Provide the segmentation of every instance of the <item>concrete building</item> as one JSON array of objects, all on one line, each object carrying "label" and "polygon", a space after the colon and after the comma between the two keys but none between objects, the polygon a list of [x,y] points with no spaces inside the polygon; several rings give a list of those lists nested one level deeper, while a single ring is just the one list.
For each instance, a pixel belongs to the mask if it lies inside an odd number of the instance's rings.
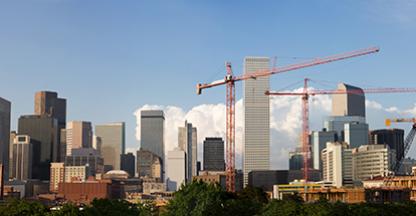
[{"label": "concrete building", "polygon": [[102,145],[101,148],[101,155],[104,160],[104,167],[105,171],[114,170],[119,170],[121,165],[121,155],[125,153],[125,125],[124,121],[119,123],[112,123],[100,125],[96,125],[95,131],[97,136],[101,138]]},{"label": "concrete building", "polygon": [[389,145],[364,145],[357,148],[353,149],[352,154],[353,152],[354,168],[354,180],[362,181],[363,180],[369,179],[375,176],[386,176],[394,165],[395,154],[394,150],[390,150]]},{"label": "concrete building", "polygon": [[224,149],[224,142],[222,138],[213,138],[207,137],[204,142],[203,145],[204,146],[203,153],[203,170],[214,171],[225,171]]},{"label": "concrete building", "polygon": [[100,155],[101,155],[102,142],[101,137],[99,137],[95,135],[93,135],[93,140],[92,147],[97,150]]},{"label": "concrete building", "polygon": [[361,88],[349,85],[342,83],[338,84],[338,90],[347,91],[354,91],[354,93],[342,94],[336,94],[332,95],[332,116],[358,116],[365,117],[365,96],[363,91]]},{"label": "concrete building", "polygon": [[204,182],[208,184],[218,184],[224,189],[226,189],[226,173],[223,171],[203,171],[199,174],[201,175],[195,176],[194,175],[193,180],[200,181]]},{"label": "concrete building", "polygon": [[13,148],[15,137],[17,136],[17,132],[15,131],[11,131],[10,133],[9,152],[9,179],[10,177],[12,172],[13,166]]},{"label": "concrete building", "polygon": [[351,122],[349,123],[345,123],[344,126],[344,142],[348,143],[351,149],[352,148],[358,148],[359,146],[368,144],[369,132],[369,128],[368,124],[364,123],[355,122]]},{"label": "concrete building", "polygon": [[178,130],[178,140],[179,148],[183,150],[186,154],[187,159],[186,162],[187,167],[186,170],[186,178],[187,182],[191,182],[194,176],[198,175],[197,174],[197,152],[198,154],[197,147],[197,130],[196,128],[192,126],[192,124],[185,121],[185,126],[183,127],[179,127]]},{"label": "concrete building", "polygon": [[335,142],[337,139],[337,133],[334,131],[326,131],[325,129],[322,131],[313,131],[311,134],[312,157],[313,161],[313,169],[321,170],[322,169],[322,165],[321,154],[322,150],[326,148],[326,143],[329,142]]},{"label": "concrete building", "polygon": [[107,181],[88,181],[84,182],[74,182],[68,183],[64,182],[59,184],[59,189],[58,194],[62,196],[66,200],[73,203],[79,203],[88,204],[95,199],[107,199],[114,198],[110,195],[112,194],[111,186],[111,182]]},{"label": "concrete building", "polygon": [[92,148],[81,148],[77,149],[73,149],[72,154],[73,155],[66,156],[65,159],[65,165],[68,166],[87,166],[89,169],[89,176],[95,176],[98,174],[104,174],[104,161],[103,159],[97,150]]},{"label": "concrete building", "polygon": [[186,177],[186,155],[185,151],[184,151],[179,148],[175,148],[173,151],[169,151],[167,157],[167,164],[169,164],[167,172],[167,183],[168,191],[177,191],[181,186],[181,185],[185,183]]},{"label": "concrete building", "polygon": [[264,191],[271,192],[273,191],[273,187],[274,185],[283,184],[288,184],[288,170],[257,170],[259,171],[254,170],[249,173],[249,177],[248,186],[254,187],[257,188],[262,188]]},{"label": "concrete building", "polygon": [[18,180],[19,181],[23,181],[31,179],[32,175],[32,166],[33,148],[31,142],[30,137],[26,135],[18,135],[14,138],[13,143],[13,158],[11,166],[12,166],[12,171],[10,177],[12,179]]},{"label": "concrete building", "polygon": [[[59,98],[56,92],[45,91],[35,92],[35,98],[34,107],[35,115],[45,115],[56,119],[58,123],[58,131],[57,138],[59,142],[64,137],[61,138],[60,134],[61,130],[64,130],[66,126],[66,99],[62,98]],[[58,154],[57,161],[63,161],[65,156],[66,148],[65,146],[59,145],[57,150]]]},{"label": "concrete building", "polygon": [[79,121],[72,121],[67,123],[66,130],[66,153],[67,155],[71,155],[73,149],[84,148],[92,148],[93,136],[93,134],[91,122]]},{"label": "concrete building", "polygon": [[140,149],[136,154],[137,158],[136,163],[137,161],[137,173],[139,178],[143,178],[145,177],[158,179],[162,182],[162,171],[161,158],[157,155],[151,152],[146,150]]},{"label": "concrete building", "polygon": [[[141,110],[141,123],[140,127],[141,133],[141,140],[140,138],[141,146],[140,144],[141,149],[150,151],[155,154],[161,159],[162,167],[164,167],[165,163],[165,154],[164,131],[164,123],[165,119],[164,114],[162,110]],[[164,170],[164,168],[161,169]]]},{"label": "concrete building", "polygon": [[396,152],[396,160],[401,160],[404,156],[404,130],[400,129],[382,129],[380,130],[374,130],[370,132],[370,139],[371,139],[370,143],[373,144],[385,144],[389,146],[391,150],[395,150]]},{"label": "concrete building", "polygon": [[8,101],[0,97],[0,162],[4,167],[4,175],[2,176],[4,181],[7,181],[9,177],[9,163],[10,155],[9,157],[10,149],[9,151],[10,141],[10,132],[11,110],[11,103]]},{"label": "concrete building", "polygon": [[135,155],[134,157],[133,153],[128,153],[126,154],[122,154],[121,157],[121,170],[123,170],[127,172],[131,178],[135,177]]},{"label": "concrete building", "polygon": [[44,180],[48,180],[50,175],[50,162],[57,162],[59,158],[59,147],[58,136],[59,132],[58,123],[55,118],[44,115],[27,115],[19,117],[18,130],[18,134],[24,134],[30,136],[33,147],[33,151],[32,178],[37,179]]},{"label": "concrete building", "polygon": [[[302,149],[299,147],[294,150],[296,151],[293,151],[289,152],[289,170],[302,170],[304,166],[304,162]],[[309,167],[311,167],[311,164],[309,164]]]},{"label": "concrete building", "polygon": [[[269,89],[269,77],[260,77],[255,79],[249,79],[244,81],[244,91],[243,95],[244,111],[244,135],[243,139],[244,159],[243,163],[244,177],[245,186],[248,182],[248,174],[253,170],[268,170],[270,167],[270,104],[269,97],[263,93]],[[248,74],[263,70],[269,69],[269,58],[261,57],[246,57],[244,60],[244,74]]]},{"label": "concrete building", "polygon": [[84,181],[87,179],[88,175],[88,167],[86,166],[67,166],[66,167],[64,163],[51,163],[51,168],[50,174],[51,172],[50,181],[50,191],[53,192],[57,192],[58,190],[59,183],[78,181]]},{"label": "concrete building", "polygon": [[353,162],[352,149],[349,149],[347,143],[332,142],[328,142],[325,149],[322,150],[322,163],[323,181],[332,183],[332,186],[339,188],[345,186],[351,186],[353,183]]},{"label": "concrete building", "polygon": [[65,158],[67,155],[67,146],[66,142],[67,140],[66,133],[66,129],[64,128],[60,130],[59,133],[60,134],[58,142],[59,142],[59,151],[60,149],[59,155],[58,162],[64,162]]}]

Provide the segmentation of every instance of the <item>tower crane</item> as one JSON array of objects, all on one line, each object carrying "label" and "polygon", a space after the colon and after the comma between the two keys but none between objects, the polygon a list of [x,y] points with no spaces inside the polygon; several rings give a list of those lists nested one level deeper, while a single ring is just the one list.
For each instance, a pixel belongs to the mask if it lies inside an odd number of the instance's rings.
[{"label": "tower crane", "polygon": [[197,84],[196,88],[198,96],[203,92],[201,90],[223,85],[226,85],[226,187],[228,191],[235,192],[235,82],[251,79],[255,79],[259,77],[263,77],[285,72],[296,70],[346,59],[365,55],[379,52],[379,48],[375,47],[371,47],[369,48],[363,49],[331,56],[325,57],[290,65],[282,67],[275,67],[265,70],[259,70],[255,72],[236,76],[233,75],[231,63],[227,62],[226,65],[226,75],[224,79],[218,80],[211,83]]},{"label": "tower crane", "polygon": [[271,96],[300,96],[302,99],[302,144],[304,176],[305,181],[308,181],[308,176],[309,166],[308,162],[310,158],[309,127],[309,96],[322,95],[347,94],[382,93],[405,93],[416,92],[416,88],[378,88],[358,89],[344,90],[340,89],[332,90],[308,90],[308,81],[311,79],[305,78],[304,83],[303,92],[284,92],[266,91],[265,94]]},{"label": "tower crane", "polygon": [[394,176],[399,170],[411,146],[416,135],[416,118],[398,118],[396,119],[386,119],[385,124],[386,122],[386,126],[391,126],[391,123],[412,123],[412,127],[404,142],[404,153],[402,157],[397,161],[392,171],[393,171],[393,175],[390,175],[384,182],[386,186],[389,186],[392,182],[392,180]]}]

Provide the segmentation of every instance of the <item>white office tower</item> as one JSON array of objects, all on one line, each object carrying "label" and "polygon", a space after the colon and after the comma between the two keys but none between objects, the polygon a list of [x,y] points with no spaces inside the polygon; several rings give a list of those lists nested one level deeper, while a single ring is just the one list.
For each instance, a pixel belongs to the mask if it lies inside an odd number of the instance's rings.
[{"label": "white office tower", "polygon": [[[265,95],[265,91],[269,90],[269,77],[261,77],[254,79],[249,79],[244,81],[244,93],[243,97],[244,101],[244,131],[243,135],[244,149],[244,160],[243,164],[244,176],[244,185],[248,185],[248,173],[253,170],[268,170],[270,167],[270,107],[269,96]],[[270,59],[265,57],[246,57],[244,60],[244,73],[248,74],[256,72],[260,70],[265,70],[269,69],[269,65]]]},{"label": "white office tower", "polygon": [[358,148],[353,149],[354,167],[354,179],[360,181],[368,179],[375,176],[386,176],[394,165],[395,157],[395,151],[390,149],[388,145],[363,145]]},{"label": "white office tower", "polygon": [[328,182],[332,182],[332,186],[336,187],[340,187],[348,185],[352,185],[353,181],[353,163],[352,150],[348,148],[348,144],[344,143],[334,142],[328,142],[326,148],[322,152],[322,160],[323,168],[322,166],[323,176],[323,180]]},{"label": "white office tower", "polygon": [[179,148],[185,152],[186,154],[186,178],[187,182],[191,182],[193,178],[193,176],[197,176],[197,130],[196,128],[192,126],[192,124],[185,121],[185,123],[184,127],[179,127],[178,130],[178,142]]},{"label": "white office tower", "polygon": [[365,117],[365,95],[362,89],[358,87],[353,86],[342,83],[338,84],[338,90],[345,91],[350,91],[346,94],[334,94],[332,97],[332,116],[358,116]]},{"label": "white office tower", "polygon": [[182,150],[180,148],[176,148],[172,151],[169,151],[167,157],[167,165],[168,163],[167,172],[167,183],[168,191],[176,191],[180,189],[181,185],[185,183],[186,175],[186,153]]}]

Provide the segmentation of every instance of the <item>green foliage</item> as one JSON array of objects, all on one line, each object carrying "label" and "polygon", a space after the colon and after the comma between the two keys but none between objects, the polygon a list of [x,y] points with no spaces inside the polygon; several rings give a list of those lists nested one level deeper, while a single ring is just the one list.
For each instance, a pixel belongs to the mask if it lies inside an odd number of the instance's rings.
[{"label": "green foliage", "polygon": [[136,216],[141,215],[140,212],[139,207],[136,205],[128,202],[124,200],[120,200],[100,199],[94,199],[90,205],[86,207],[83,213],[86,215],[90,216],[102,216],[113,215],[132,216]]},{"label": "green foliage", "polygon": [[262,189],[258,188],[247,187],[231,199],[228,200],[226,206],[227,215],[251,216],[256,214],[261,211],[264,206],[268,203],[268,198],[266,193]]},{"label": "green foliage", "polygon": [[0,208],[0,215],[9,216],[42,216],[47,214],[48,213],[48,209],[38,202],[31,202],[20,200],[14,199],[12,200],[8,200],[6,204]]},{"label": "green foliage", "polygon": [[50,216],[78,216],[83,215],[83,212],[80,211],[78,207],[71,204],[65,204],[58,210],[52,211],[47,215]]}]

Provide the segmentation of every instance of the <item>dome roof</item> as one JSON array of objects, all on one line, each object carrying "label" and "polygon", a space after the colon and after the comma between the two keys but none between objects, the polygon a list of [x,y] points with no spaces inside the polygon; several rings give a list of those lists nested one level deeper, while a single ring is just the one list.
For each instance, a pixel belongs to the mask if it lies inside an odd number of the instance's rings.
[{"label": "dome roof", "polygon": [[112,170],[110,171],[109,171],[105,174],[108,175],[129,175],[126,171],[122,170]]}]

